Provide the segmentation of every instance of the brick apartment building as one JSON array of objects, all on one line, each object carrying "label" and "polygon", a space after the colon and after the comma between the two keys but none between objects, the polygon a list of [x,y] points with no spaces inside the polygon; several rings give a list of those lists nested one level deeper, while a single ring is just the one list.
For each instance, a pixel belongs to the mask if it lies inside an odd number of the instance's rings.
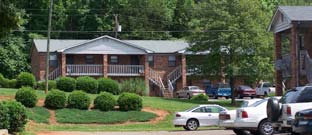
[{"label": "brick apartment building", "polygon": [[275,49],[275,68],[276,66],[275,78],[277,95],[282,95],[282,81],[286,82],[286,87],[289,88],[306,85],[308,83],[312,83],[312,65],[311,61],[312,51],[312,6],[279,6],[276,10],[269,26],[268,31],[272,31],[274,33]]},{"label": "brick apartment building", "polygon": [[[62,76],[79,77],[77,76],[105,77],[109,77],[119,81],[133,77],[141,78],[145,80],[146,85],[149,89],[149,95],[154,96],[162,95],[165,93],[172,93],[176,90],[180,89],[187,84],[187,76],[192,74],[187,69],[185,51],[189,44],[184,41],[154,40],[121,40],[107,36],[103,36],[98,38],[90,40],[58,40],[52,39],[50,42],[50,72],[48,77],[51,81],[58,77]],[[37,80],[45,80],[46,47],[47,39],[34,39],[32,49],[31,60],[32,72],[35,76]],[[192,79],[188,84],[197,85],[203,88],[203,79]]]}]

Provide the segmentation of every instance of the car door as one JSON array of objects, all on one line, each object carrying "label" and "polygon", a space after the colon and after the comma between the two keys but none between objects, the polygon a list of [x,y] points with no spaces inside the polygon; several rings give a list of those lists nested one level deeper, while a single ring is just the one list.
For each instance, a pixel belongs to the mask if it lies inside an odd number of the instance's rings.
[{"label": "car door", "polygon": [[189,88],[188,87],[184,87],[183,92],[183,97],[187,98],[185,97],[187,97],[187,92],[188,94]]},{"label": "car door", "polygon": [[207,112],[207,111],[206,107],[200,107],[192,111],[193,115],[192,113],[193,117],[196,117],[194,118],[198,119],[200,126],[208,126],[208,123],[210,122],[206,122],[210,120],[210,118],[211,114]]},{"label": "car door", "polygon": [[207,106],[206,109],[206,111],[208,115],[208,119],[209,120],[205,121],[205,125],[209,126],[214,125],[218,125],[219,121],[219,114],[222,110],[223,111],[225,110],[220,107],[216,106]]}]

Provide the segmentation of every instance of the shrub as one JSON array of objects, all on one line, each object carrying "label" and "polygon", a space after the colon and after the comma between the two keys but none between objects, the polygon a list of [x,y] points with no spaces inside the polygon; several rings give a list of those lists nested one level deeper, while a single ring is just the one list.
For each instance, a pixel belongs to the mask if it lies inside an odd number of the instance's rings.
[{"label": "shrub", "polygon": [[8,130],[10,133],[23,131],[25,126],[27,122],[26,108],[20,103],[15,101],[4,101],[3,103],[6,108],[7,106],[9,113],[8,111],[9,117],[10,125],[8,129]]},{"label": "shrub", "polygon": [[47,108],[56,109],[60,109],[65,107],[66,101],[66,96],[65,92],[59,90],[53,89],[55,90],[51,90],[47,95],[44,103]]},{"label": "shrub", "polygon": [[140,111],[142,108],[142,99],[139,95],[132,93],[122,93],[119,97],[117,102],[118,102],[119,107],[121,111],[132,111],[130,110]]},{"label": "shrub", "polygon": [[6,82],[5,81],[6,78],[0,73],[0,87],[3,87],[1,88],[5,87]]},{"label": "shrub", "polygon": [[88,109],[91,102],[91,99],[90,98],[85,92],[81,91],[75,91],[71,93],[68,97],[68,107],[72,108],[83,109]]},{"label": "shrub", "polygon": [[34,87],[36,83],[34,75],[30,73],[26,72],[23,72],[18,75],[16,84],[18,88],[19,88],[23,86],[27,86]]},{"label": "shrub", "polygon": [[94,101],[94,106],[96,109],[100,109],[102,111],[106,111],[113,110],[115,105],[116,105],[116,100],[112,94],[107,92],[101,92],[100,95],[97,96]]},{"label": "shrub", "polygon": [[120,92],[119,86],[117,81],[113,80],[109,78],[101,78],[99,79],[98,80],[98,92],[100,92],[104,91],[109,92],[113,94],[118,95]]},{"label": "shrub", "polygon": [[199,94],[199,95],[194,96],[190,99],[193,101],[206,102],[208,101],[208,96],[203,94]]},{"label": "shrub", "polygon": [[8,88],[16,88],[16,86],[17,80],[15,79],[10,79],[12,80],[8,80]]},{"label": "shrub", "polygon": [[16,101],[17,101],[23,104],[24,106],[29,107],[34,107],[36,104],[38,100],[37,96],[34,89],[30,87],[23,87],[19,89],[16,93],[15,97]]},{"label": "shrub", "polygon": [[94,78],[86,76],[82,76],[84,77],[78,77],[77,80],[77,89],[82,90],[83,90],[88,93],[93,93],[93,94],[97,93],[97,90],[98,86],[97,82]]},{"label": "shrub", "polygon": [[139,95],[147,95],[147,90],[145,85],[145,81],[142,79],[136,78],[133,78],[126,80],[122,82],[120,86],[121,92],[124,92],[135,93]]},{"label": "shrub", "polygon": [[[56,86],[56,81],[52,80],[49,80],[48,83],[49,83],[48,86],[48,90],[54,89],[58,88]],[[43,82],[39,82],[38,85],[37,84],[39,90],[45,90],[45,81],[41,81]]]},{"label": "shrub", "polygon": [[6,106],[1,102],[0,105],[0,129],[9,129],[10,125],[10,121],[9,108]]},{"label": "shrub", "polygon": [[57,87],[57,89],[59,89],[63,91],[69,92],[73,91],[76,87],[76,80],[74,78],[66,77],[62,77],[60,78],[56,81]]}]

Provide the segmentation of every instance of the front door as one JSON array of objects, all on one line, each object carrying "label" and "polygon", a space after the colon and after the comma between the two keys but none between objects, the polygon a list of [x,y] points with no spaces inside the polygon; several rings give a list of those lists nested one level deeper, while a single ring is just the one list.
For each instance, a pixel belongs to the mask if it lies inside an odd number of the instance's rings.
[{"label": "front door", "polygon": [[131,58],[131,65],[140,65],[140,63],[139,56],[135,55],[132,55]]}]

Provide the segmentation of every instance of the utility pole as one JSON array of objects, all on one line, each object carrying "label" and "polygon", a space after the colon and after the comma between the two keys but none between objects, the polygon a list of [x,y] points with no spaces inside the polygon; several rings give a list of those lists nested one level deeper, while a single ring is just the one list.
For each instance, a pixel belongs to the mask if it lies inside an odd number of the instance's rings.
[{"label": "utility pole", "polygon": [[49,86],[48,82],[49,72],[49,68],[50,52],[50,41],[51,35],[50,37],[51,32],[51,28],[52,14],[53,4],[53,0],[50,0],[49,18],[48,25],[48,31],[47,36],[48,34],[47,45],[46,61],[46,74],[45,78],[46,76],[45,81],[46,86],[45,89],[45,93],[48,93],[48,84]]},{"label": "utility pole", "polygon": [[118,32],[120,31],[119,28],[120,28],[118,20],[118,14],[114,14],[115,20],[115,38],[118,38]]}]

